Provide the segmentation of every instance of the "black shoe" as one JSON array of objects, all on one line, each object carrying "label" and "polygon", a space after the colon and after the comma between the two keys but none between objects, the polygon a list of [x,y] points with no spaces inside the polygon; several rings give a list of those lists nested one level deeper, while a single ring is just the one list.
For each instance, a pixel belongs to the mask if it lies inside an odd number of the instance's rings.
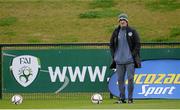
[{"label": "black shoe", "polygon": [[133,99],[128,99],[128,103],[130,104],[133,103]]},{"label": "black shoe", "polygon": [[120,99],[114,103],[118,104],[125,103],[126,103],[126,100],[124,99]]}]

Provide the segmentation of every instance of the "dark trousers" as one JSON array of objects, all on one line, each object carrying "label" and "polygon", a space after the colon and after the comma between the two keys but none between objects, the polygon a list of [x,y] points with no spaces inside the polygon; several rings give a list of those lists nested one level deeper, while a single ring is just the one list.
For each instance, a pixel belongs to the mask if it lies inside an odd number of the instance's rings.
[{"label": "dark trousers", "polygon": [[125,92],[125,76],[127,72],[128,82],[128,99],[132,99],[133,98],[134,82],[134,71],[135,73],[134,63],[130,63],[128,64],[124,64],[116,65],[116,70],[118,78],[118,82],[120,93],[120,99],[126,99]]}]

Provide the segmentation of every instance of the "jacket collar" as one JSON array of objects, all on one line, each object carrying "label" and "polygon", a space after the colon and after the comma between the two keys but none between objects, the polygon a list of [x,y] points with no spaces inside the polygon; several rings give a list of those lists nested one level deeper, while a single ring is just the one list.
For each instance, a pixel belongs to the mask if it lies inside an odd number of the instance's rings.
[{"label": "jacket collar", "polygon": [[[131,29],[128,25],[126,28],[127,33],[128,32],[132,30]],[[116,30],[118,33],[121,28],[121,26],[118,26],[116,29]]]}]

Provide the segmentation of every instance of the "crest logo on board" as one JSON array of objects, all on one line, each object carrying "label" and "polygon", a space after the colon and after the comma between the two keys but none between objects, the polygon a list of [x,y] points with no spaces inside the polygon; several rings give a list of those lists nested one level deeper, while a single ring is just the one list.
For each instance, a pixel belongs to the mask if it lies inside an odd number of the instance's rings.
[{"label": "crest logo on board", "polygon": [[11,72],[12,70],[13,75],[16,80],[21,86],[26,87],[30,85],[35,79],[37,75],[40,68],[41,68],[39,59],[36,57],[29,55],[20,55],[22,56],[15,57],[12,61],[12,65],[10,67]]}]

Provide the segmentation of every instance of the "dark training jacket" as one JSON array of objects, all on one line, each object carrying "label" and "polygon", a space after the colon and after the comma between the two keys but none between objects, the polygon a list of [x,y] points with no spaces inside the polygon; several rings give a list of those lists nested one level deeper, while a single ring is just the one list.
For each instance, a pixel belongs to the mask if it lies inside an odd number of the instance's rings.
[{"label": "dark training jacket", "polygon": [[[128,26],[126,28],[127,33],[126,31],[126,33],[127,41],[132,55],[134,62],[135,68],[139,68],[141,67],[140,54],[140,39],[138,34],[135,29],[132,28]],[[112,57],[113,60],[111,65],[110,66],[111,69],[116,68],[116,62],[114,60],[114,55],[116,50],[118,46],[118,37],[119,31],[121,28],[119,25],[114,31],[111,37],[110,42],[110,49]]]}]

